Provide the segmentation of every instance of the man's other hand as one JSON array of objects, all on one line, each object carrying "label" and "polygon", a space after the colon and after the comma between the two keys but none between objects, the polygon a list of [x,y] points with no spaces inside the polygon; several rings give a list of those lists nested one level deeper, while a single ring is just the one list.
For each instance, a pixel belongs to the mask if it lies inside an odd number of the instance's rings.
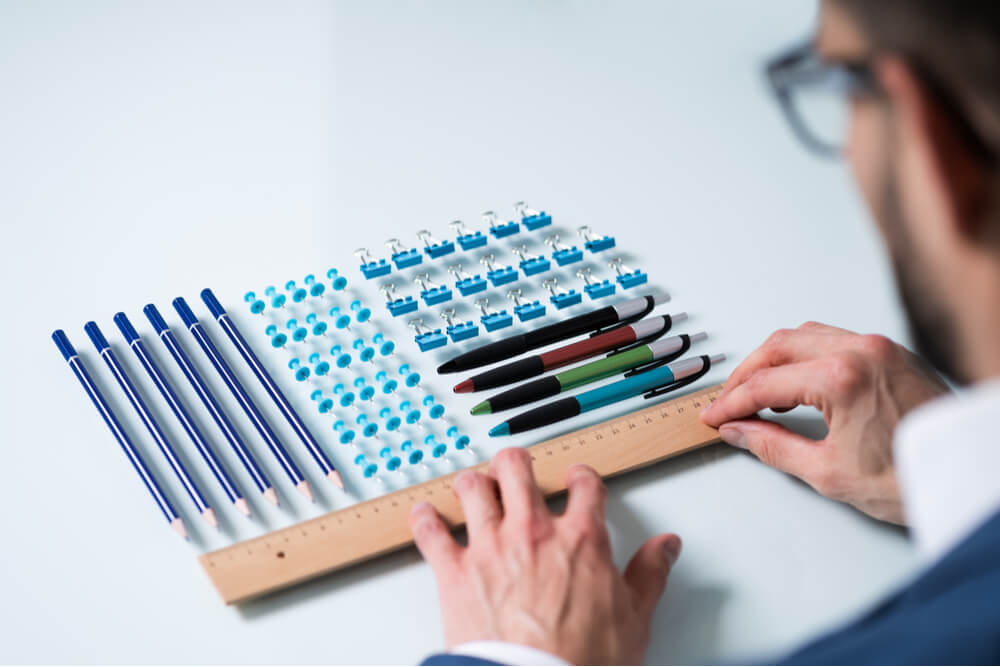
[{"label": "man's other hand", "polygon": [[528,452],[514,448],[497,453],[487,474],[467,471],[456,478],[453,485],[467,520],[468,547],[461,547],[431,505],[424,503],[413,507],[409,521],[418,548],[432,568],[437,581],[447,647],[451,648],[469,641],[498,640],[534,647],[576,664],[641,664],[649,641],[651,616],[665,588],[669,572],[682,547],[677,535],[659,535],[647,541],[637,552],[622,575],[614,565],[605,519],[606,489],[597,474],[588,466],[574,465],[567,472],[568,501],[562,516],[551,515],[534,478]]},{"label": "man's other hand", "polygon": [[[723,441],[747,449],[767,464],[804,480],[821,494],[848,503],[876,518],[902,524],[904,520],[892,458],[892,434],[899,419],[914,407],[947,391],[947,387],[923,360],[883,336],[859,334],[821,324],[807,323],[795,330],[778,330],[732,373],[721,395],[701,413],[704,422],[719,428]],[[813,406],[822,412],[828,427],[828,436],[819,442],[800,436],[773,422],[756,419],[756,413],[766,408],[782,411],[801,405]]]}]

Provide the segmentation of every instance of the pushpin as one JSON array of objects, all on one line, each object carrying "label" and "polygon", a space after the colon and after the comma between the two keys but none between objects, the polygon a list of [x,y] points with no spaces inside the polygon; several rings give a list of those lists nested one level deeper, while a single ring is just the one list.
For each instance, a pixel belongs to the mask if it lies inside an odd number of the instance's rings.
[{"label": "pushpin", "polygon": [[624,264],[620,256],[609,261],[609,266],[614,269],[617,275],[616,281],[622,285],[623,289],[627,289],[647,283],[648,279],[648,275],[638,269],[632,270]]},{"label": "pushpin", "polygon": [[356,398],[354,393],[347,390],[346,386],[342,383],[337,383],[333,388],[334,395],[340,396],[339,403],[341,407],[352,407]]},{"label": "pushpin", "polygon": [[351,317],[343,313],[342,312],[339,306],[332,306],[328,312],[333,321],[336,328],[341,330],[345,329],[350,330]]},{"label": "pushpin", "polygon": [[404,363],[398,368],[398,373],[405,378],[403,383],[409,388],[417,387],[420,383],[420,374],[411,370],[409,365]]},{"label": "pushpin", "polygon": [[358,426],[362,428],[362,434],[364,437],[377,439],[378,424],[370,420],[366,414],[361,413],[356,417],[355,421]]},{"label": "pushpin", "polygon": [[346,423],[342,420],[336,420],[332,426],[333,430],[340,434],[339,438],[340,444],[352,444],[356,436],[355,432],[347,427]]},{"label": "pushpin", "polygon": [[475,304],[480,310],[482,314],[480,320],[487,332],[491,332],[509,326],[513,323],[513,318],[506,310],[492,311],[488,310],[489,300],[486,296],[476,300]]},{"label": "pushpin", "polygon": [[313,274],[308,274],[303,281],[308,288],[309,296],[316,298],[320,297],[325,293],[326,287],[322,282],[318,282]]},{"label": "pushpin", "polygon": [[358,323],[365,323],[371,321],[371,310],[364,306],[360,300],[355,299],[351,302],[350,307],[351,310],[356,313],[355,318]]},{"label": "pushpin", "polygon": [[423,405],[428,408],[428,415],[433,419],[438,419],[444,415],[445,411],[445,407],[441,404],[436,402],[433,395],[427,394],[422,400]]},{"label": "pushpin", "polygon": [[422,256],[416,248],[406,249],[397,238],[390,238],[385,243],[386,247],[390,250],[392,260],[399,270],[422,263]]},{"label": "pushpin", "polygon": [[578,227],[578,232],[585,242],[585,248],[593,253],[600,252],[609,249],[614,248],[616,244],[615,238],[607,235],[601,236],[592,232],[591,228],[587,225]]},{"label": "pushpin", "polygon": [[326,335],[328,325],[325,321],[319,320],[315,313],[311,313],[306,316],[305,320],[306,324],[311,326],[311,331],[312,335],[318,337]]},{"label": "pushpin", "polygon": [[488,253],[480,258],[480,262],[488,269],[487,274],[487,279],[496,287],[518,280],[518,272],[513,266],[499,267],[495,264],[495,257],[494,253]]},{"label": "pushpin", "polygon": [[539,228],[552,224],[552,218],[543,211],[537,211],[526,206],[524,201],[514,203],[514,208],[517,215],[521,216],[521,222],[528,231],[534,231]]},{"label": "pushpin", "polygon": [[447,451],[447,445],[444,443],[438,442],[433,434],[427,434],[424,439],[424,444],[431,449],[431,453],[434,458],[443,458],[450,461],[445,455]]},{"label": "pushpin", "polygon": [[454,439],[454,444],[455,449],[460,451],[465,450],[470,454],[474,454],[473,450],[470,445],[470,437],[461,433],[456,425],[450,425],[446,432],[446,436]]},{"label": "pushpin", "polygon": [[393,432],[398,430],[401,425],[401,419],[397,416],[392,415],[392,411],[390,407],[386,406],[381,408],[378,416],[384,420],[384,426],[387,431]]},{"label": "pushpin", "polygon": [[380,331],[372,337],[372,344],[377,345],[379,354],[384,357],[394,355],[395,345],[393,341],[385,339],[384,335]]},{"label": "pushpin", "polygon": [[487,241],[487,237],[482,232],[478,231],[470,233],[463,222],[460,220],[456,220],[448,224],[458,235],[456,240],[463,251],[468,251],[486,245]]},{"label": "pushpin", "polygon": [[294,317],[286,322],[286,328],[292,332],[292,340],[296,342],[302,342],[308,335],[308,330],[304,327],[300,326],[298,322]]},{"label": "pushpin", "polygon": [[394,455],[390,447],[386,446],[379,451],[379,456],[385,460],[385,466],[388,471],[393,472],[398,472],[401,476],[406,477],[401,468],[402,462],[399,456]]},{"label": "pushpin", "polygon": [[284,294],[279,294],[274,286],[268,286],[265,290],[265,295],[271,299],[271,306],[276,309],[283,308],[286,302],[286,298]]},{"label": "pushpin", "polygon": [[431,329],[425,326],[422,318],[415,318],[408,321],[407,325],[414,330],[415,334],[414,339],[420,351],[425,352],[443,346],[447,344],[447,336],[442,333],[440,329]]},{"label": "pushpin", "polygon": [[367,280],[371,279],[389,274],[392,269],[391,265],[384,259],[375,260],[370,253],[367,248],[359,248],[352,253],[358,257],[361,262],[360,269]]},{"label": "pushpin", "polygon": [[576,275],[585,281],[584,290],[591,299],[596,299],[614,295],[617,286],[608,279],[601,281],[597,281],[593,278],[591,268],[589,267],[584,267],[576,271]]},{"label": "pushpin", "polygon": [[463,271],[462,264],[458,263],[448,266],[448,271],[456,278],[456,287],[462,296],[468,296],[487,289],[487,281],[478,275],[473,275]]},{"label": "pushpin", "polygon": [[315,389],[310,395],[311,399],[318,403],[317,405],[319,413],[324,414],[328,413],[333,409],[334,405],[333,401],[331,399],[323,397],[323,392],[319,389]]},{"label": "pushpin", "polygon": [[520,231],[520,227],[518,223],[514,221],[510,221],[505,223],[498,223],[498,219],[496,215],[493,211],[487,211],[482,214],[484,222],[488,224],[490,233],[498,239],[518,233]]},{"label": "pushpin", "polygon": [[514,313],[522,323],[523,322],[544,316],[546,311],[546,306],[538,300],[522,302],[523,293],[521,289],[517,288],[508,290],[507,294],[507,298],[515,303]]},{"label": "pushpin", "polygon": [[308,292],[303,288],[297,286],[295,280],[289,280],[285,285],[285,290],[291,294],[294,303],[300,303],[308,296]]},{"label": "pushpin", "polygon": [[361,400],[371,402],[373,401],[375,393],[375,388],[367,383],[364,377],[358,377],[353,380],[353,386],[359,390],[358,396]]},{"label": "pushpin", "polygon": [[407,462],[411,465],[418,465],[429,472],[430,469],[423,460],[423,451],[415,446],[411,440],[406,440],[400,444],[400,450],[407,454]]},{"label": "pushpin", "polygon": [[351,355],[342,351],[342,347],[338,344],[332,346],[329,351],[330,354],[334,359],[336,366],[341,369],[349,367],[352,361]]},{"label": "pushpin", "polygon": [[348,285],[347,277],[341,276],[336,268],[330,268],[326,274],[327,279],[331,281],[331,288],[335,291],[343,291]]},{"label": "pushpin", "polygon": [[372,362],[375,356],[375,349],[372,347],[367,345],[363,338],[358,338],[353,341],[352,346],[358,353],[358,358],[364,362]]},{"label": "pushpin", "polygon": [[381,485],[383,482],[377,474],[378,467],[375,463],[368,462],[364,454],[359,454],[354,458],[354,463],[362,469],[363,476],[368,479],[372,479]]},{"label": "pushpin", "polygon": [[321,377],[326,375],[330,369],[330,365],[328,362],[321,360],[319,353],[313,352],[308,358],[309,363],[313,365],[313,373],[316,375]]},{"label": "pushpin", "polygon": [[455,252],[455,246],[452,241],[444,240],[440,240],[433,236],[429,230],[424,229],[416,232],[417,237],[426,245],[424,250],[429,257],[436,259],[445,255]]},{"label": "pushpin", "polygon": [[422,416],[420,410],[412,407],[410,401],[405,400],[400,403],[399,408],[400,414],[404,415],[403,420],[410,425],[416,424],[421,420]]},{"label": "pushpin", "polygon": [[301,382],[309,378],[311,373],[307,366],[303,366],[298,358],[294,356],[288,363],[288,367],[294,371],[295,371],[294,376],[297,381]]},{"label": "pushpin", "polygon": [[399,386],[396,380],[388,378],[387,374],[385,370],[379,370],[375,376],[375,381],[381,383],[381,389],[383,394],[389,395],[395,392]]},{"label": "pushpin", "polygon": [[455,323],[454,319],[456,312],[454,308],[448,308],[441,311],[439,315],[443,319],[448,323],[446,331],[453,342],[459,342],[479,335],[479,328],[471,320],[464,322]]},{"label": "pushpin", "polygon": [[527,251],[527,244],[522,244],[518,246],[510,248],[514,254],[518,256],[520,260],[519,265],[525,276],[530,276],[550,270],[552,263],[542,255],[529,255]]},{"label": "pushpin", "polygon": [[252,291],[245,293],[244,300],[250,304],[250,312],[254,314],[262,314],[267,306],[263,300],[257,298],[255,292]]},{"label": "pushpin", "polygon": [[561,243],[559,234],[552,234],[544,239],[544,243],[550,246],[553,250],[552,257],[560,267],[561,266],[581,261],[584,253],[575,246],[571,246]]},{"label": "pushpin", "polygon": [[395,291],[395,285],[392,283],[387,283],[378,288],[386,300],[386,306],[390,313],[395,317],[417,310],[418,304],[411,296],[397,297]]},{"label": "pushpin", "polygon": [[573,289],[561,292],[558,291],[558,279],[554,277],[543,281],[542,285],[550,294],[550,301],[558,310],[578,304],[582,301],[582,295]]},{"label": "pushpin", "polygon": [[451,289],[444,285],[440,285],[431,280],[428,273],[423,273],[414,275],[414,283],[418,284],[421,289],[420,296],[427,306],[432,306],[449,301],[453,298]]},{"label": "pushpin", "polygon": [[265,328],[265,334],[269,336],[273,348],[284,348],[287,342],[287,337],[284,333],[278,332],[277,325],[271,324]]}]

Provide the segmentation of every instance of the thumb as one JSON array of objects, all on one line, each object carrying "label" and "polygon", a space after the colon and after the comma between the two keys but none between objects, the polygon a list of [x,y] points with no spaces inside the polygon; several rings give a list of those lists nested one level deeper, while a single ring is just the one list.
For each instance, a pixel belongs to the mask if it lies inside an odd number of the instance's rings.
[{"label": "thumb", "polygon": [[817,456],[820,452],[821,443],[792,432],[779,424],[761,419],[747,419],[727,422],[719,426],[719,433],[722,440],[730,445],[748,450],[764,463],[777,469],[803,479],[807,479],[818,464]]},{"label": "thumb", "polygon": [[674,534],[664,534],[649,539],[640,547],[627,566],[624,573],[625,583],[630,590],[637,611],[648,621],[666,587],[667,579],[673,565],[679,557],[682,545],[680,538]]}]

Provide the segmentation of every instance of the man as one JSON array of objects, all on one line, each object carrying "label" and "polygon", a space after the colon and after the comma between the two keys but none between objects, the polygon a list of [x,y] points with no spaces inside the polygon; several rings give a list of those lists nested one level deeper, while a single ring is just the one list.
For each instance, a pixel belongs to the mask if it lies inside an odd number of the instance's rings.
[{"label": "man", "polygon": [[[925,359],[956,383],[973,386],[961,398],[953,395],[921,359],[886,339],[812,323],[774,334],[732,373],[721,396],[701,415],[729,444],[747,449],[762,461],[808,482],[817,492],[852,505],[878,519],[908,525],[928,566],[911,584],[863,618],[785,658],[793,663],[998,663],[1000,655],[1000,315],[1000,3],[929,0],[824,0],[815,42],[774,61],[767,72],[795,132],[813,149],[843,148],[887,246],[916,343]],[[506,449],[493,460],[489,475],[466,473],[454,483],[468,522],[468,547],[459,546],[430,505],[414,507],[410,522],[417,544],[436,574],[449,653],[430,662],[637,663],[643,660],[650,632],[650,618],[682,547],[677,535],[657,535],[644,544],[621,575],[612,562],[604,514],[605,489],[593,471],[580,465],[567,471],[568,501],[563,516],[551,516],[533,479],[527,455]],[[762,409],[786,410],[801,404],[821,410],[830,430],[822,441],[809,440],[755,415]],[[841,95],[850,123],[840,146],[829,146],[822,121],[804,115],[809,95]]]}]

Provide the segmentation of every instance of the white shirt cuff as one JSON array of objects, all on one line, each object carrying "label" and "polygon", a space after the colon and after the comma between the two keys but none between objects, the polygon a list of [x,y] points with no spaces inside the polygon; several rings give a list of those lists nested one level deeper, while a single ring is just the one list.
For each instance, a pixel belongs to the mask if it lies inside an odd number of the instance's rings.
[{"label": "white shirt cuff", "polygon": [[509,665],[566,666],[570,663],[545,651],[527,646],[502,641],[490,640],[463,643],[449,650],[448,653],[467,656]]}]

